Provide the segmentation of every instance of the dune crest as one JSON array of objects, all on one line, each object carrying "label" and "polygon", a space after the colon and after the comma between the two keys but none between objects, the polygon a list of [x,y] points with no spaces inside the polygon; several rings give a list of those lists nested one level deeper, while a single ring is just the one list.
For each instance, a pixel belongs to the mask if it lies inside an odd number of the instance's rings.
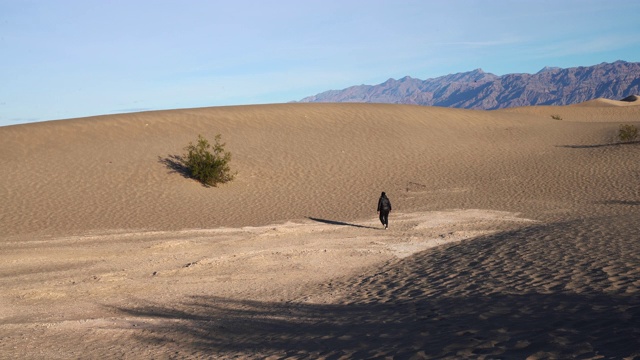
[{"label": "dune crest", "polygon": [[637,101],[637,96],[633,95],[620,100],[615,100],[600,98],[584,102],[579,104],[575,104],[574,106],[594,107],[609,106],[635,106],[639,104]]}]

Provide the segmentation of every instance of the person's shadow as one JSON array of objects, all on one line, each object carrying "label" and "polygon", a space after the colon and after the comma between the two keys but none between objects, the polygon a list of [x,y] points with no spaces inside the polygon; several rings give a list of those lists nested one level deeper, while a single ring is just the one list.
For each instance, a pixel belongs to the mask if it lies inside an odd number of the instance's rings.
[{"label": "person's shadow", "polygon": [[374,227],[355,224],[348,223],[339,221],[322,219],[311,217],[306,217],[309,219],[314,221],[332,225],[343,226],[349,226],[353,227],[370,229],[379,230],[383,230],[383,228],[378,228]]}]

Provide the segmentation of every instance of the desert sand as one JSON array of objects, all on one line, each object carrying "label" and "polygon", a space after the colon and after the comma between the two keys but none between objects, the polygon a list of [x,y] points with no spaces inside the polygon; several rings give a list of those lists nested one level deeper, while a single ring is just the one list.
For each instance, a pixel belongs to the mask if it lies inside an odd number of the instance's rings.
[{"label": "desert sand", "polygon": [[[615,139],[620,124],[640,124],[640,107],[636,103],[600,99],[577,105],[480,111],[387,104],[286,104],[204,108],[112,115],[0,127],[0,359],[190,359],[209,358],[324,359],[377,358],[408,359],[436,358],[521,359],[564,358],[600,359],[640,358],[640,142],[621,144]],[[209,188],[185,176],[170,161],[200,134],[210,139],[219,133],[232,155],[231,168],[238,174],[232,182]],[[393,205],[388,231],[382,228],[375,209],[381,191],[387,192]]]}]

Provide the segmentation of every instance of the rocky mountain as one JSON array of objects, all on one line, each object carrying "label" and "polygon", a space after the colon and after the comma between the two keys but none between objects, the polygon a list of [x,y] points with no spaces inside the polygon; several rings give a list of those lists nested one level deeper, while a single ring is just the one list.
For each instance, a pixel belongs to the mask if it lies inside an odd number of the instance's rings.
[{"label": "rocky mountain", "polygon": [[453,74],[431,79],[421,80],[407,76],[398,80],[390,79],[378,85],[364,85],[354,86],[341,90],[332,90],[302,99],[300,102],[350,102],[410,104],[486,110],[520,106],[541,105],[564,105],[578,103],[597,98],[604,98],[617,100],[640,93],[640,63],[617,61],[613,63],[603,63],[593,66],[568,68],[546,67],[534,74],[510,74],[499,76],[478,69],[468,72]]}]

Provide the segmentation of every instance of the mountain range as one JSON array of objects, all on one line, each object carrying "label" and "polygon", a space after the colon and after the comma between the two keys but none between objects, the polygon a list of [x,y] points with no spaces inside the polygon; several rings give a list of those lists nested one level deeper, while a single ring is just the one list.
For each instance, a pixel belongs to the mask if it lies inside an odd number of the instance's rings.
[{"label": "mountain range", "polygon": [[407,76],[400,79],[390,79],[378,85],[364,85],[352,86],[342,90],[332,90],[302,99],[298,102],[345,102],[414,104],[418,105],[490,110],[510,107],[540,105],[568,105],[598,98],[618,100],[640,93],[640,63],[636,62],[617,61],[612,63],[603,63],[593,66],[566,68],[546,67],[534,74],[522,73],[507,74],[500,76],[485,72],[481,69],[423,80]]}]

